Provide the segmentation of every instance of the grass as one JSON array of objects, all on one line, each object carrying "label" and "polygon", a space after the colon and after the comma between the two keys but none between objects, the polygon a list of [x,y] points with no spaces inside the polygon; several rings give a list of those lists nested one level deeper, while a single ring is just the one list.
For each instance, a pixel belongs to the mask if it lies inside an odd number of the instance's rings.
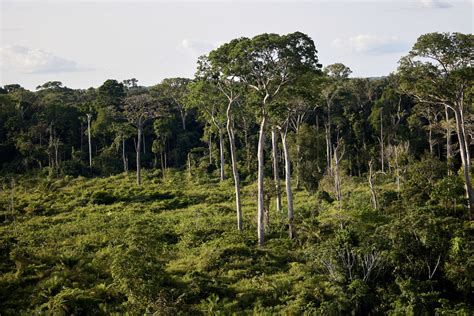
[{"label": "grass", "polygon": [[[377,184],[383,209],[373,211],[370,202],[370,193],[365,179],[343,177],[343,207],[331,197],[331,179],[323,178],[315,195],[304,190],[294,191],[296,239],[288,239],[285,210],[276,213],[274,197],[270,197],[270,222],[266,230],[266,243],[264,247],[257,247],[256,208],[256,184],[246,184],[242,189],[242,205],[244,217],[244,232],[237,232],[233,180],[202,179],[190,180],[185,172],[171,171],[163,180],[158,172],[144,171],[142,186],[137,187],[133,174],[88,179],[83,177],[54,179],[26,176],[17,178],[13,187],[4,178],[0,201],[0,315],[52,314],[57,315],[141,315],[145,314],[168,315],[278,314],[291,315],[335,315],[351,313],[398,313],[404,310],[462,312],[473,310],[462,295],[454,300],[445,287],[458,286],[460,293],[468,293],[469,275],[463,267],[469,264],[469,246],[464,246],[444,257],[437,279],[427,280],[423,269],[437,253],[444,254],[454,241],[463,245],[468,233],[460,219],[449,217],[445,209],[432,205],[425,208],[403,208],[395,193],[395,186],[391,178]],[[362,281],[365,272],[362,258],[375,254],[382,257],[372,278]],[[408,255],[413,256],[409,264],[405,259]]]},{"label": "grass", "polygon": [[[172,172],[164,182],[154,172],[144,172],[144,186],[136,187],[133,176],[124,174],[103,178],[68,178],[57,180],[37,179],[33,182],[26,178],[18,180],[13,191],[7,187],[0,195],[0,215],[3,220],[0,229],[1,269],[0,286],[3,298],[0,309],[5,314],[57,311],[64,313],[108,313],[130,311],[142,312],[148,310],[172,311],[174,306],[178,311],[190,313],[205,313],[223,308],[228,311],[252,313],[254,309],[279,305],[291,280],[284,277],[299,260],[291,242],[285,237],[285,214],[272,213],[267,245],[263,248],[257,248],[255,186],[243,187],[243,207],[245,230],[240,234],[236,228],[233,185],[231,179],[220,183],[194,183],[178,172]],[[309,207],[314,201],[304,192],[297,192],[296,209]],[[156,280],[145,273],[149,264],[149,272],[161,275]],[[123,262],[124,257],[135,262]],[[134,285],[133,279],[143,280]],[[147,277],[153,281],[147,283]]]}]

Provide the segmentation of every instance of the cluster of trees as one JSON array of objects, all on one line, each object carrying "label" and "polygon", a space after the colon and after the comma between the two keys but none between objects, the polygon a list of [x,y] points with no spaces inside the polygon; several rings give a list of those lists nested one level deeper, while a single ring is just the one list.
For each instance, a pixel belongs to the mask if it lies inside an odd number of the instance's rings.
[{"label": "cluster of trees", "polygon": [[[268,190],[274,193],[277,212],[283,209],[280,176],[284,173],[289,235],[294,238],[293,188],[315,191],[322,177],[329,177],[333,181],[334,195],[341,209],[345,206],[342,191],[344,175],[366,176],[371,190],[373,208],[377,209],[379,204],[375,179],[378,174],[393,173],[399,194],[407,178],[407,170],[410,163],[426,154],[445,163],[447,175],[454,175],[461,170],[465,191],[465,202],[469,217],[474,200],[471,181],[470,154],[473,138],[472,98],[474,73],[471,64],[473,38],[471,34],[430,33],[419,37],[409,54],[401,59],[399,70],[384,78],[349,78],[351,68],[339,63],[321,68],[313,40],[303,33],[297,32],[286,35],[268,34],[232,40],[199,59],[195,79],[169,78],[152,87],[139,86],[135,78],[122,81],[108,80],[97,89],[78,90],[70,89],[55,81],[38,86],[35,93],[15,84],[4,86],[0,91],[0,161],[3,171],[22,172],[37,168],[49,174],[93,175],[128,172],[131,165],[136,164],[137,184],[141,184],[141,168],[160,168],[164,176],[168,167],[188,169],[191,178],[217,172],[222,181],[231,173],[235,184],[237,228],[243,230],[240,180],[258,182],[258,245],[265,243],[265,226],[269,219]],[[272,182],[264,182],[271,174]]]},{"label": "cluster of trees", "polygon": [[74,175],[107,175],[129,170],[131,165],[130,152],[136,152],[138,171],[142,160],[149,168],[156,167],[160,154],[163,168],[172,167],[179,167],[185,163],[187,154],[190,149],[199,145],[203,126],[193,118],[187,118],[188,112],[182,102],[189,80],[180,78],[167,79],[155,86],[148,88],[137,86],[137,80],[133,78],[122,82],[115,80],[107,80],[98,89],[76,90],[65,87],[58,81],[48,82],[38,87],[36,92],[29,91],[16,84],[4,86],[1,91],[1,161],[3,170],[7,172],[23,172],[39,168],[51,175],[67,174]]}]

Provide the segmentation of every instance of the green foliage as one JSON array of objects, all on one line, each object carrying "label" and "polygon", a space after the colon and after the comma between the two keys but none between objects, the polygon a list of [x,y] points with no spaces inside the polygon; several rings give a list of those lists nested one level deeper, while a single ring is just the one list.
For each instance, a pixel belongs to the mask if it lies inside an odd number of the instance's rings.
[{"label": "green foliage", "polygon": [[[159,173],[144,170],[144,187],[136,187],[132,178],[125,175],[91,179],[66,177],[59,180],[27,177],[18,179],[14,191],[7,188],[0,194],[0,217],[9,219],[0,226],[0,293],[3,298],[0,308],[5,315],[17,313],[98,314],[128,313],[175,314],[289,313],[294,314],[399,313],[405,311],[420,313],[467,311],[472,307],[468,302],[472,277],[472,246],[469,240],[468,222],[444,215],[442,208],[402,209],[392,215],[383,215],[366,205],[369,196],[364,182],[347,181],[346,206],[342,210],[321,192],[318,199],[304,190],[295,192],[295,226],[298,237],[293,241],[286,239],[285,214],[274,213],[270,203],[269,239],[265,248],[257,248],[254,232],[256,228],[254,186],[243,187],[244,233],[239,233],[234,226],[233,185],[231,179],[218,185],[211,179],[197,185],[182,172],[171,171],[162,181]],[[434,187],[441,186],[445,178],[433,182]],[[13,195],[13,213],[9,207]]]},{"label": "green foliage", "polygon": [[437,159],[427,155],[420,160],[409,165],[407,172],[406,181],[403,187],[402,195],[406,201],[420,205],[429,200],[430,193],[433,189],[436,181],[442,178],[447,173],[446,165]]},{"label": "green foliage", "polygon": [[438,202],[446,208],[456,208],[457,203],[461,203],[465,200],[464,193],[464,184],[462,180],[459,176],[447,176],[436,183],[430,195],[431,199]]}]

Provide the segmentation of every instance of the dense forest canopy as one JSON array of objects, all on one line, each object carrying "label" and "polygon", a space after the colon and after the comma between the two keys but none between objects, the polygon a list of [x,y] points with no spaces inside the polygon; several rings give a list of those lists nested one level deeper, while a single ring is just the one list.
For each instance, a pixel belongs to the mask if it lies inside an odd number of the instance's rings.
[{"label": "dense forest canopy", "polygon": [[[71,89],[53,80],[30,91],[15,83],[0,88],[0,160],[1,178],[0,213],[5,214],[1,232],[0,283],[0,314],[54,311],[68,314],[147,313],[244,313],[329,314],[472,314],[473,251],[472,244],[472,182],[471,151],[474,140],[474,108],[473,34],[435,33],[421,35],[395,72],[380,78],[351,78],[350,64],[321,65],[315,43],[305,34],[298,32],[285,35],[269,34],[235,39],[198,58],[195,78],[168,78],[151,87],[141,86],[136,78],[121,80],[108,79],[99,88]],[[80,213],[76,221],[84,235],[104,241],[81,254],[71,254],[71,259],[41,255],[37,247],[41,239],[28,229],[41,226],[38,217],[50,218]],[[123,208],[124,218],[112,221],[103,236],[90,217],[113,212],[112,205]],[[53,244],[59,242],[51,229],[40,233]],[[70,207],[54,206],[54,197],[62,196]],[[95,281],[73,280],[75,275],[90,279],[94,273],[100,275]],[[214,262],[204,263],[207,251]],[[123,232],[128,240],[116,241]],[[183,271],[181,265],[189,264],[189,271]],[[206,223],[199,216],[211,216]],[[134,171],[137,183],[130,180]],[[97,217],[100,227],[104,217]]]}]

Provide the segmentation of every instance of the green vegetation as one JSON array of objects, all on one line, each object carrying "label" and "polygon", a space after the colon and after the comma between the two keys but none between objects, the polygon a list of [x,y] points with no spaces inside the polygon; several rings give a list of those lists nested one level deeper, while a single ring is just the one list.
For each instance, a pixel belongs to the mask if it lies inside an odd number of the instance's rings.
[{"label": "green vegetation", "polygon": [[471,289],[473,266],[470,236],[474,228],[458,217],[463,209],[442,207],[444,197],[432,197],[429,204],[420,208],[402,199],[393,201],[388,197],[395,188],[390,178],[380,183],[381,211],[374,211],[370,204],[370,193],[364,179],[346,179],[343,192],[346,207],[341,212],[336,201],[330,202],[332,195],[323,190],[315,195],[303,190],[295,193],[295,240],[288,240],[284,213],[271,212],[267,228],[268,240],[264,248],[256,246],[256,185],[244,185],[243,193],[244,232],[240,233],[235,228],[232,181],[217,182],[210,179],[195,183],[183,173],[170,170],[163,181],[159,172],[144,171],[144,186],[137,187],[133,178],[124,174],[103,178],[88,179],[67,177],[58,179],[21,177],[12,190],[6,188],[1,194],[1,216],[6,220],[1,227],[1,269],[0,288],[2,300],[0,310],[5,314],[50,312],[60,314],[104,314],[117,313],[196,314],[223,313],[345,314],[353,311],[360,313],[428,313],[449,314],[456,309],[461,314],[473,313],[468,299]]},{"label": "green vegetation", "polygon": [[152,87],[138,86],[135,78],[120,82],[110,79],[97,89],[72,90],[55,81],[46,83],[33,92],[14,84],[0,88],[0,315],[34,314],[73,315],[129,314],[186,315],[212,314],[359,315],[467,315],[474,314],[472,291],[474,268],[472,207],[474,203],[472,188],[473,100],[472,35],[432,33],[420,36],[409,54],[401,59],[398,71],[380,79],[349,78],[351,68],[339,63],[321,68],[312,39],[298,31],[287,35],[267,34],[234,40],[199,58],[195,79],[169,78]]}]

